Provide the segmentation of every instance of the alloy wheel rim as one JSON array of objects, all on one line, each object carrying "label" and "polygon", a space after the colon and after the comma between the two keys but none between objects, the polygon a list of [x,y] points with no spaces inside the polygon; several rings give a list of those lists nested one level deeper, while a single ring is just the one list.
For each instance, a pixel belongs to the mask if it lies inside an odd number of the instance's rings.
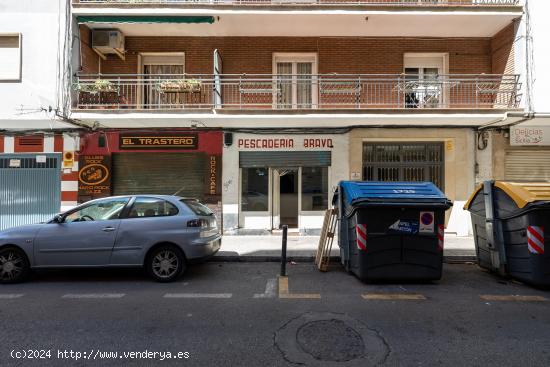
[{"label": "alloy wheel rim", "polygon": [[152,270],[155,275],[161,278],[168,278],[174,275],[178,269],[179,261],[177,256],[174,251],[168,250],[164,250],[159,253],[153,258],[152,266]]},{"label": "alloy wheel rim", "polygon": [[0,256],[0,279],[5,280],[11,280],[15,279],[23,272],[23,268],[24,264],[23,257],[15,252],[11,251],[6,254]]}]

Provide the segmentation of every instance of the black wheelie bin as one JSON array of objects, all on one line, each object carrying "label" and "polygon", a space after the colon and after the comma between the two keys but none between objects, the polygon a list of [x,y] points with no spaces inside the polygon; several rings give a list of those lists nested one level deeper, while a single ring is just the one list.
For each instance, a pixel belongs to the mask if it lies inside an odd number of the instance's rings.
[{"label": "black wheelie bin", "polygon": [[471,213],[478,264],[483,268],[538,286],[550,286],[550,254],[545,249],[545,244],[550,243],[550,182],[524,182],[486,181],[476,189],[464,207]]},{"label": "black wheelie bin", "polygon": [[341,181],[333,201],[337,202],[339,221],[339,244],[343,266],[363,281],[412,280],[440,280],[442,272],[445,211],[453,205],[440,190],[431,182],[375,182]]}]

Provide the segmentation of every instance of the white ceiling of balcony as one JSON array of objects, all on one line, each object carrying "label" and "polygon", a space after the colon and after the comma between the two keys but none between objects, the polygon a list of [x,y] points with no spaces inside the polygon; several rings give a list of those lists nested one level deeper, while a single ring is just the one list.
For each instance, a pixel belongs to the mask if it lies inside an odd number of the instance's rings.
[{"label": "white ceiling of balcony", "polygon": [[185,127],[198,126],[210,128],[256,128],[260,127],[283,128],[297,128],[344,127],[348,126],[393,127],[477,127],[489,124],[497,124],[506,119],[506,111],[493,111],[489,113],[462,113],[404,114],[394,113],[378,114],[374,113],[354,114],[341,113],[317,114],[278,114],[274,115],[266,114],[251,114],[173,113],[115,113],[74,112],[71,117],[89,126],[96,125],[105,128],[133,128],[156,127]]},{"label": "white ceiling of balcony", "polygon": [[187,9],[183,12],[179,9],[172,9],[169,13],[164,9],[149,9],[143,13],[141,8],[131,12],[127,10],[102,12],[97,9],[76,9],[75,14],[82,15],[208,15],[216,17],[214,24],[114,24],[104,23],[90,24],[90,28],[118,28],[128,36],[299,36],[341,36],[386,37],[491,37],[522,15],[518,12],[491,12],[467,11],[443,12],[413,11],[400,13],[383,11],[338,11],[334,10],[304,11],[239,11]]}]

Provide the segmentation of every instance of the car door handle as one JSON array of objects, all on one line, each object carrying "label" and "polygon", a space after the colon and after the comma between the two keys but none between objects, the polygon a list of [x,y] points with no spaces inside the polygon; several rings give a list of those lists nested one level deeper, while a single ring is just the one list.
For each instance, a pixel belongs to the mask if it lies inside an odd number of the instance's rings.
[{"label": "car door handle", "polygon": [[115,231],[115,228],[113,227],[106,227],[101,230],[105,232],[110,232]]}]

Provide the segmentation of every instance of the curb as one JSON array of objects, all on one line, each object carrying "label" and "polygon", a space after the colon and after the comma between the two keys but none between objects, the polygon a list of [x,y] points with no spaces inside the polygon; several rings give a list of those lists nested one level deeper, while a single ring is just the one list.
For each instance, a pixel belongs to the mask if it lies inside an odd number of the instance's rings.
[{"label": "curb", "polygon": [[[241,256],[237,255],[216,255],[207,261],[212,262],[280,262],[281,260],[280,256],[271,255],[249,256],[245,255]],[[452,255],[448,256],[444,256],[444,263],[452,264],[475,263],[477,260],[476,256],[472,255]],[[287,261],[290,262],[292,261],[304,263],[313,263],[316,257],[312,256],[287,256]],[[330,263],[340,263],[340,256],[330,256]]]}]

